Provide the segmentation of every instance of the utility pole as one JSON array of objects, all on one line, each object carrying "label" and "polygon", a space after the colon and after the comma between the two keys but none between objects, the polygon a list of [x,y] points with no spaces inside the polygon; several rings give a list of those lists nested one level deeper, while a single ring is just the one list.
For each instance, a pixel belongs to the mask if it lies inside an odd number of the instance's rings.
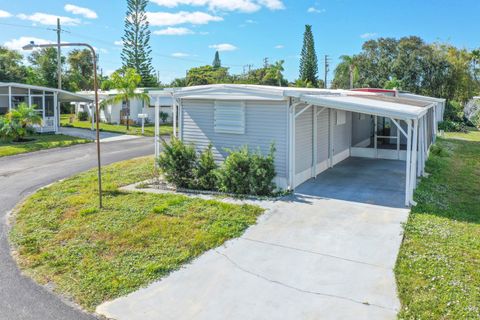
[{"label": "utility pole", "polygon": [[329,57],[330,56],[326,55],[324,57],[325,70],[324,79],[324,87],[326,90],[327,86],[327,78],[329,70]]},{"label": "utility pole", "polygon": [[62,78],[61,55],[61,31],[60,18],[57,18],[57,30],[56,28],[57,36],[57,73],[58,85],[58,89],[62,90],[62,81],[61,76]]}]

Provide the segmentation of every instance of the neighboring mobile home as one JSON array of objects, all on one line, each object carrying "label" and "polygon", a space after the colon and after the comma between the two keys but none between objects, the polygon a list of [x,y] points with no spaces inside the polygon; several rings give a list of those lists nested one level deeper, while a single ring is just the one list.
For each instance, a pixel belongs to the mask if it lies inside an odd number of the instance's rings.
[{"label": "neighboring mobile home", "polygon": [[3,115],[14,109],[21,103],[26,103],[31,106],[34,106],[37,111],[43,118],[42,125],[35,128],[40,132],[57,132],[59,127],[60,103],[65,103],[80,102],[88,103],[93,100],[67,91],[51,88],[15,83],[6,83],[0,82],[0,115]]},{"label": "neighboring mobile home", "polygon": [[435,139],[444,101],[425,97],[390,97],[373,93],[342,90],[330,90],[274,87],[250,85],[207,85],[176,90],[173,94],[178,110],[179,136],[183,141],[194,144],[200,151],[212,144],[216,159],[220,161],[226,157],[229,149],[247,145],[252,149],[258,149],[266,154],[273,142],[276,148],[275,161],[277,176],[275,182],[281,189],[292,189],[349,157],[361,157],[402,160],[406,162],[405,189],[406,206],[413,203],[413,193],[417,176],[424,175],[424,167],[430,146]]},{"label": "neighboring mobile home", "polygon": [[[146,104],[142,101],[136,99],[130,100],[130,120],[137,123],[141,122],[140,114],[147,114],[146,122],[154,122],[155,115],[154,110],[154,105],[158,97],[160,105],[160,111],[168,115],[167,122],[172,122],[172,109],[173,101],[171,93],[168,89],[151,89],[139,88],[136,93],[147,93],[150,97],[150,104]],[[102,108],[100,112],[100,117],[101,121],[114,124],[119,124],[126,119],[125,114],[126,102],[115,104],[109,104]],[[75,114],[87,111],[90,118],[94,113],[94,108],[92,103],[75,103]],[[102,101],[118,94],[118,90],[111,90],[107,91],[99,91],[99,99]],[[82,91],[77,94],[90,98],[94,97],[94,91]]]}]

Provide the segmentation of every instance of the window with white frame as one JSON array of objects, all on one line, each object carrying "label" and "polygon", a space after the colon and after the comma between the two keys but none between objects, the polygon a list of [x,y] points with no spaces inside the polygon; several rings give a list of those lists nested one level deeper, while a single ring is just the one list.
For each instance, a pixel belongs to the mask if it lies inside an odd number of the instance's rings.
[{"label": "window with white frame", "polygon": [[346,111],[341,110],[337,110],[336,115],[336,123],[337,125],[341,125],[346,124]]},{"label": "window with white frame", "polygon": [[245,103],[237,101],[215,101],[214,120],[214,127],[216,133],[245,134]]}]

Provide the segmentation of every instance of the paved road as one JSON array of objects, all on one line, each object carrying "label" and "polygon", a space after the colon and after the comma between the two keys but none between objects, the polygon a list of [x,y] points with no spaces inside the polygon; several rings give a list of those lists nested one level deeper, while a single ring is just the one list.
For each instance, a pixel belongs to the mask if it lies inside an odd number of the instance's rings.
[{"label": "paved road", "polygon": [[[19,201],[39,188],[58,180],[86,170],[96,166],[95,144],[91,143],[84,145],[79,145],[67,148],[48,150],[27,154],[3,158],[0,158],[0,320],[39,320],[58,320],[95,319],[90,315],[82,312],[67,304],[60,299],[26,277],[21,275],[15,263],[11,258],[7,236],[6,215]],[[106,142],[102,143],[103,155],[103,165],[127,159],[153,154],[153,138],[139,138],[125,141]]]}]

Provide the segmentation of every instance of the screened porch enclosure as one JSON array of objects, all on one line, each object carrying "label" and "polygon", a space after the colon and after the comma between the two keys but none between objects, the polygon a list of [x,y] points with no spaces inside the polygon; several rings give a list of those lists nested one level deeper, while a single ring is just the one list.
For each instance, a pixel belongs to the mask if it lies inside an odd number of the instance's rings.
[{"label": "screened porch enclosure", "polygon": [[24,103],[33,107],[42,118],[42,124],[35,127],[38,132],[57,132],[60,121],[59,118],[59,106],[61,102],[91,102],[91,99],[84,98],[63,90],[21,84],[7,83],[0,83],[0,115],[4,115],[10,111],[17,108],[20,104]]}]

